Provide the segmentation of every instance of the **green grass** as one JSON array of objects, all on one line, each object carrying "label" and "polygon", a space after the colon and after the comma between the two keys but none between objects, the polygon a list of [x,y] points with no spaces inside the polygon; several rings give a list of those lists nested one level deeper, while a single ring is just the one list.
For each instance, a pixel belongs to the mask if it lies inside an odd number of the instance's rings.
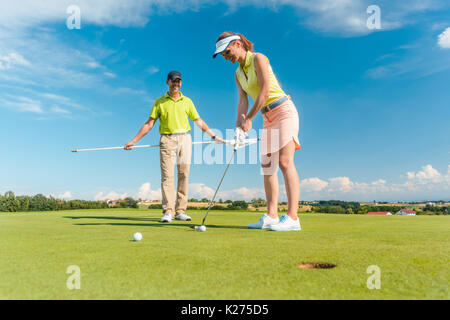
[{"label": "green grass", "polygon": [[[299,232],[272,232],[265,230],[248,230],[245,225],[258,220],[260,213],[215,211],[210,212],[207,221],[208,230],[204,233],[187,228],[191,222],[158,223],[161,216],[160,210],[110,209],[36,213],[0,213],[0,299],[448,299],[450,219],[445,216],[367,216],[310,214],[300,215],[303,230]],[[81,290],[68,290],[65,284],[69,275],[65,272],[71,264],[81,268]],[[365,272],[371,264],[381,268],[381,289],[368,290],[366,284],[369,275]],[[297,269],[297,265],[303,262],[327,262],[336,264],[337,268],[318,270]],[[200,223],[205,211],[190,212],[194,223]],[[139,242],[130,241],[134,232],[142,232],[143,240]]]}]

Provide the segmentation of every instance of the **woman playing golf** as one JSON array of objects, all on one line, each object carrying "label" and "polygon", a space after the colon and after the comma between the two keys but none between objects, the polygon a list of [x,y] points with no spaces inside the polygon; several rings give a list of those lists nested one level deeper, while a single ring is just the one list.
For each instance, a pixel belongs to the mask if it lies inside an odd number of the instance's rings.
[{"label": "woman playing golf", "polygon": [[[300,222],[297,214],[300,189],[299,177],[294,162],[294,152],[301,147],[298,139],[299,121],[298,113],[294,104],[282,89],[270,66],[269,61],[263,54],[254,52],[252,43],[239,33],[223,32],[216,41],[216,49],[213,58],[220,54],[227,60],[233,63],[240,62],[235,74],[235,79],[239,94],[239,102],[237,108],[237,117],[236,126],[247,132],[252,128],[252,120],[259,111],[263,117],[263,133],[261,139],[261,164],[264,177],[264,184],[268,210],[256,223],[249,224],[248,228],[259,229],[268,228],[275,231],[301,230]],[[283,173],[288,201],[288,212],[279,219],[278,214],[278,196],[279,192],[277,170],[278,165]],[[248,94],[253,99],[254,105],[248,113]]]}]

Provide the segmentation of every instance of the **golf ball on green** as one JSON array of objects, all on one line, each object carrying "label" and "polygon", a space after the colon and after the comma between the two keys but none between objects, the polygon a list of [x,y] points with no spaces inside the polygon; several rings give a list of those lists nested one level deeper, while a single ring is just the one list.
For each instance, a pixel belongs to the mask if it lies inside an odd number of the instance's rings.
[{"label": "golf ball on green", "polygon": [[136,232],[133,236],[133,240],[136,241],[140,241],[142,238],[142,234],[138,232]]},{"label": "golf ball on green", "polygon": [[200,226],[199,230],[202,232],[206,231],[206,226],[202,225],[203,226]]}]

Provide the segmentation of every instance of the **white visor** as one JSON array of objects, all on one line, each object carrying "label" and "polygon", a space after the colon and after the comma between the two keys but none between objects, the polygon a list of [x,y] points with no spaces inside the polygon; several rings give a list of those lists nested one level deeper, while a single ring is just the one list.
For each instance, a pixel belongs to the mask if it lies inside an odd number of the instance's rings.
[{"label": "white visor", "polygon": [[241,40],[240,36],[236,35],[232,35],[227,37],[226,37],[216,42],[216,50],[213,56],[214,59],[218,54],[219,54],[226,50],[226,49],[232,41],[239,40]]}]

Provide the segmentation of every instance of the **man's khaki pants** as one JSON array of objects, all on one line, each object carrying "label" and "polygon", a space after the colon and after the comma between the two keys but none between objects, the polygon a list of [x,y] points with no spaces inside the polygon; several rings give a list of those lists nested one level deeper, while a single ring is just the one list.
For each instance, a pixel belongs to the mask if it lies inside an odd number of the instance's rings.
[{"label": "man's khaki pants", "polygon": [[[192,148],[192,139],[189,133],[183,134],[160,135],[160,154],[161,176],[162,204],[163,213],[169,213],[172,215],[186,211],[188,199],[188,180],[191,160]],[[174,168],[175,162],[177,165],[177,188],[176,195],[175,197],[174,180]]]}]

